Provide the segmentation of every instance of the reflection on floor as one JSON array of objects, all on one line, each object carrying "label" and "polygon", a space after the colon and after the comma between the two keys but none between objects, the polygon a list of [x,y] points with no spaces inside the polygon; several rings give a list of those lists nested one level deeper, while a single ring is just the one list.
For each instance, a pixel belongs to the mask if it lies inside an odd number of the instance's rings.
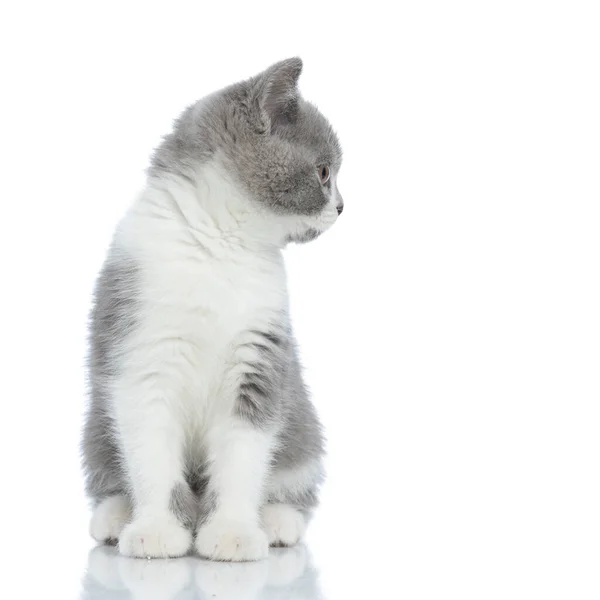
[{"label": "reflection on floor", "polygon": [[257,563],[215,563],[192,557],[164,560],[158,559],[148,560],[127,558],[119,555],[113,547],[99,546],[91,550],[88,560],[88,568],[83,580],[82,600],[284,600],[321,600],[316,571],[309,563],[309,556],[304,546],[282,549],[272,548],[268,559]]}]

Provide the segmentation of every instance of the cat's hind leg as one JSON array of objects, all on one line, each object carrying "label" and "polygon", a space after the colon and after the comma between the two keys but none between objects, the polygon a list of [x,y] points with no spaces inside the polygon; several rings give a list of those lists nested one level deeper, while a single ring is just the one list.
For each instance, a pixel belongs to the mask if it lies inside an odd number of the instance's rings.
[{"label": "cat's hind leg", "polygon": [[90,525],[90,534],[97,542],[115,544],[116,543],[123,529],[130,521],[132,517],[132,507],[129,498],[124,495],[115,495],[102,499],[94,509]]},{"label": "cat's hind leg", "polygon": [[311,460],[300,466],[288,466],[284,468],[275,468],[270,475],[268,486],[268,502],[261,508],[261,523],[271,546],[292,546],[298,543],[303,537],[313,510],[317,504],[317,492],[323,477],[322,468],[320,460]]},{"label": "cat's hind leg", "polygon": [[280,503],[269,503],[262,507],[261,521],[263,529],[267,535],[270,546],[292,546],[298,543],[305,533],[307,523],[304,514],[296,507],[290,504]]}]

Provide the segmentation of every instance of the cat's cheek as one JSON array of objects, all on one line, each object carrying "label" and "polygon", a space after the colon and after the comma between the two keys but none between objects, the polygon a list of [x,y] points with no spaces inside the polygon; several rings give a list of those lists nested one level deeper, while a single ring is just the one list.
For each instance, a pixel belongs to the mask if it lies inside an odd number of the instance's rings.
[{"label": "cat's cheek", "polygon": [[338,212],[336,207],[333,201],[330,201],[319,216],[317,223],[313,226],[322,233],[332,227],[336,222],[338,218]]}]

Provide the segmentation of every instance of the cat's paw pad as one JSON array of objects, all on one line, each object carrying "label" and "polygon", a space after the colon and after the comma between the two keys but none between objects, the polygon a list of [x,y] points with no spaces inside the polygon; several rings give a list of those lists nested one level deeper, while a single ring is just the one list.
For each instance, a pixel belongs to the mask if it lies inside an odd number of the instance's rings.
[{"label": "cat's paw pad", "polygon": [[192,538],[190,531],[181,526],[175,518],[170,515],[137,518],[124,528],[119,539],[119,550],[122,555],[143,558],[162,558],[183,556],[188,552],[191,546]]},{"label": "cat's paw pad", "polygon": [[268,556],[268,540],[266,535],[258,526],[217,519],[212,519],[198,529],[196,540],[196,550],[202,557],[219,561],[254,561],[263,559]]},{"label": "cat's paw pad", "polygon": [[97,542],[116,542],[123,529],[131,518],[131,505],[128,498],[122,495],[108,497],[102,500],[94,510],[90,524],[90,534]]},{"label": "cat's paw pad", "polygon": [[270,545],[275,546],[294,546],[302,537],[306,528],[306,521],[304,516],[295,508],[286,504],[268,504],[263,507],[262,514],[262,526],[267,535]]}]

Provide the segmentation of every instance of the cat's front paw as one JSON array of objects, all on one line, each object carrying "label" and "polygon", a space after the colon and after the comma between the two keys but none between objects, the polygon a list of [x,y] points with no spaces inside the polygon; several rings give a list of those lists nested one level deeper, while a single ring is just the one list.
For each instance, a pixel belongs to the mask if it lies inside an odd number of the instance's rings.
[{"label": "cat's front paw", "polygon": [[256,561],[268,557],[268,540],[266,534],[256,525],[252,525],[216,518],[212,518],[198,530],[195,544],[197,552],[203,557],[218,561]]},{"label": "cat's front paw", "polygon": [[181,526],[172,515],[168,514],[163,516],[146,516],[137,518],[124,528],[119,539],[119,550],[122,555],[143,558],[158,558],[177,557],[185,555],[191,547],[192,539],[190,531]]},{"label": "cat's front paw", "polygon": [[281,503],[265,504],[262,511],[262,524],[271,546],[292,546],[298,543],[305,531],[306,527],[306,519],[297,509],[289,505]]}]

